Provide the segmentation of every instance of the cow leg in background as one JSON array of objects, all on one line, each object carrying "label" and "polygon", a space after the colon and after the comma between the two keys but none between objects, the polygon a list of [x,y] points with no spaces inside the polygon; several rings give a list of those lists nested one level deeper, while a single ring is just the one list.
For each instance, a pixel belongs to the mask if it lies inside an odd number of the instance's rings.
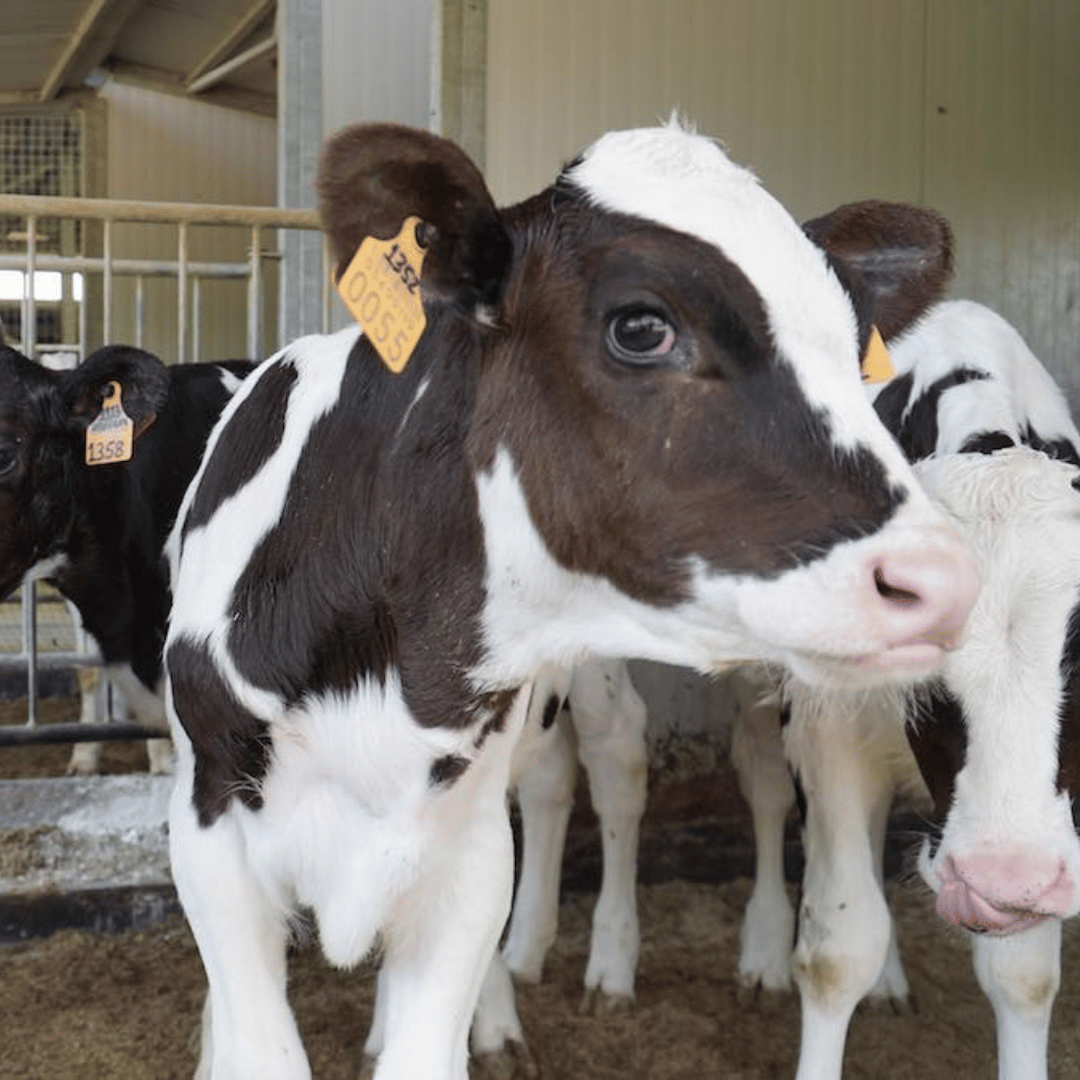
[{"label": "cow leg in background", "polygon": [[[128,665],[109,665],[104,671],[112,683],[123,694],[128,710],[140,724],[150,728],[160,728],[164,734],[168,731],[162,695],[146,686],[137,678]],[[168,774],[173,772],[174,766],[173,746],[170,739],[164,737],[146,740],[150,772],[156,774]]]},{"label": "cow leg in background", "polygon": [[[104,688],[108,685],[97,665],[76,666],[76,673],[80,694],[80,723],[89,724],[97,723],[106,714],[103,707]],[[102,748],[100,742],[82,742],[73,745],[66,771],[68,775],[91,776],[99,771]],[[83,627],[77,607],[69,600],[63,597],[65,608],[73,624],[76,650],[88,654],[90,639]]]},{"label": "cow leg in background", "polygon": [[[890,919],[890,936],[884,964],[879,978],[867,996],[867,1003],[875,1008],[887,1009],[898,1014],[908,1012],[912,1008],[909,995],[909,986],[899,952],[895,921]],[[879,887],[884,894],[884,854],[891,800],[881,800],[875,807],[870,824],[870,836],[873,853],[874,867]]]},{"label": "cow leg in background", "polygon": [[640,940],[636,898],[637,862],[641,819],[645,810],[648,780],[648,757],[645,739],[647,710],[630,679],[626,663],[621,660],[591,660],[576,667],[568,699],[578,737],[580,757],[588,776],[592,803],[600,822],[603,867],[600,893],[594,911],[582,1010],[599,1013],[624,1010],[632,1000]]},{"label": "cow leg in background", "polygon": [[891,919],[875,865],[873,825],[876,815],[886,813],[896,787],[886,761],[863,736],[866,731],[890,731],[890,725],[874,719],[864,727],[839,722],[830,734],[813,724],[801,724],[793,707],[793,718],[785,732],[785,746],[806,795],[807,813],[803,836],[806,862],[792,972],[800,993],[802,1019],[798,1080],[840,1080],[847,1029],[856,1005],[874,986],[884,967],[892,931]]},{"label": "cow leg in background", "polygon": [[991,1002],[995,1014],[999,1080],[1044,1080],[1047,1076],[1047,1049],[1052,1008],[1060,983],[1060,951],[1062,924],[1060,920],[1051,918],[1022,932],[1006,936],[972,935],[973,964],[979,984]]},{"label": "cow leg in background", "polygon": [[[101,714],[99,707],[100,703],[100,692],[103,681],[99,667],[92,665],[80,665],[75,669],[80,692],[80,723],[88,724],[97,723]],[[96,774],[99,768],[102,747],[100,742],[82,742],[73,745],[66,771],[68,775],[88,776]]]},{"label": "cow leg in background", "polygon": [[311,1074],[286,995],[286,919],[247,866],[244,840],[234,815],[226,814],[206,829],[199,825],[191,797],[193,764],[189,753],[183,761],[170,805],[169,828],[173,879],[200,952],[209,982],[208,1007],[203,1010],[204,1022],[209,1015],[209,1031],[204,1025],[201,1057],[195,1077],[228,1080],[257,1076],[262,1080],[307,1080]]},{"label": "cow leg in background", "polygon": [[795,790],[784,753],[779,705],[765,695],[776,694],[775,682],[766,676],[763,669],[752,667],[734,671],[728,681],[738,703],[732,723],[731,759],[737,774],[739,787],[750,808],[754,832],[756,864],[753,890],[743,917],[738,975],[740,997],[754,997],[759,990],[784,991],[791,989],[791,953],[794,942],[795,917],[785,882],[783,859],[784,829],[787,817],[795,802]]},{"label": "cow leg in background", "polygon": [[537,687],[535,693],[541,717],[530,714],[525,735],[515,752],[513,771],[522,829],[519,878],[503,952],[495,954],[483,983],[471,1031],[474,1073],[508,1078],[537,1076],[537,1068],[526,1046],[517,1008],[511,973],[528,982],[539,982],[545,957],[556,937],[562,861],[577,772],[576,744],[568,712],[561,706],[570,682],[566,679]]},{"label": "cow leg in background", "polygon": [[562,861],[569,819],[573,804],[577,772],[576,742],[568,713],[554,697],[558,704],[556,713],[522,767],[515,786],[521,821],[520,874],[509,926],[502,952],[511,973],[526,981],[539,983],[545,957],[556,938]]}]

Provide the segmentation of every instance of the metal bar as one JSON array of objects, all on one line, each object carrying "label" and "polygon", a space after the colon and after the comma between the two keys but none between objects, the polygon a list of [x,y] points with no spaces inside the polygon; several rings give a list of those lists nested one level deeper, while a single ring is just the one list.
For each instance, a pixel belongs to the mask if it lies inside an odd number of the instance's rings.
[{"label": "metal bar", "polygon": [[25,315],[25,321],[23,338],[25,346],[24,355],[34,358],[36,345],[36,279],[37,261],[36,240],[37,216],[29,215],[27,219],[26,270],[24,279]]},{"label": "metal bar", "polygon": [[178,328],[177,341],[177,363],[182,364],[186,362],[187,354],[187,294],[188,278],[187,253],[188,249],[187,238],[187,221],[178,223],[178,258],[179,268],[177,279]]},{"label": "metal bar", "polygon": [[82,296],[78,305],[78,345],[77,356],[80,363],[87,357],[88,321],[87,310],[88,306],[87,301],[88,285],[87,276],[83,272],[82,281]]},{"label": "metal bar", "polygon": [[191,363],[198,363],[201,358],[200,346],[201,312],[201,278],[197,275],[193,275],[191,291],[192,296],[191,307],[192,342],[191,347]]},{"label": "metal bar", "polygon": [[[112,258],[113,275],[173,276],[179,271],[179,264],[174,260]],[[37,266],[39,270],[66,271],[103,271],[105,259],[86,256],[68,256],[44,255],[38,257]],[[188,272],[206,277],[247,278],[250,268],[249,261],[211,263],[191,261]],[[0,269],[22,269],[26,266],[24,256],[9,254],[0,254]],[[263,259],[280,259],[280,253],[263,253]]]},{"label": "metal bar", "polygon": [[32,579],[24,582],[22,590],[22,620],[23,646],[26,654],[27,688],[27,727],[32,728],[36,726],[38,720],[37,699],[37,636],[36,603],[36,582]]},{"label": "metal bar", "polygon": [[35,727],[20,725],[0,726],[0,747],[63,743],[159,738],[168,737],[168,731],[158,728],[151,728],[131,722],[122,721],[103,724],[87,724],[75,722],[39,725]]},{"label": "metal bar", "polygon": [[112,219],[105,219],[103,228],[103,343],[107,344],[112,341],[112,276],[113,272],[112,259]]},{"label": "metal bar", "polygon": [[[75,666],[100,666],[103,662],[101,657],[96,651],[88,653],[56,650],[47,652],[37,652],[36,658],[38,668],[65,668]],[[28,654],[24,652],[7,652],[0,655],[0,669],[9,668],[21,668],[28,661]]]},{"label": "metal bar", "polygon": [[325,334],[330,332],[331,304],[332,293],[331,286],[331,271],[329,245],[324,243],[322,255],[322,265],[323,269],[322,278],[322,332]]},{"label": "metal bar", "polygon": [[312,209],[293,209],[270,207],[180,203],[162,203],[147,201],[15,195],[0,195],[0,214],[23,216],[33,213],[42,216],[67,216],[85,219],[142,222],[205,224],[259,225],[266,227],[317,229],[321,227],[317,212]]},{"label": "metal bar", "polygon": [[261,228],[257,225],[252,226],[250,261],[250,271],[248,279],[248,330],[247,337],[248,357],[253,360],[262,359],[261,330],[262,268],[261,263]]},{"label": "metal bar", "polygon": [[142,349],[144,336],[144,313],[145,291],[145,279],[143,274],[137,274],[135,280],[135,346]]}]

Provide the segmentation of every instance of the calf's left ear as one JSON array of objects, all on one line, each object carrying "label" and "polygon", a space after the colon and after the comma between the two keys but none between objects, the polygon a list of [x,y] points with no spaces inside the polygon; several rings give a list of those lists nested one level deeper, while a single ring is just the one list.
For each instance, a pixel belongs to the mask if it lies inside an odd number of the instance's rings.
[{"label": "calf's left ear", "polygon": [[169,383],[167,368],[158,358],[138,348],[118,345],[104,347],[94,352],[80,365],[69,373],[63,390],[70,417],[85,425],[94,420],[100,413],[111,383],[119,385],[122,409],[132,421],[135,439],[152,424],[167,398]]},{"label": "calf's left ear", "polygon": [[907,204],[873,200],[843,205],[832,212],[805,223],[803,227],[808,236],[848,270],[867,289],[873,304],[872,320],[887,341],[908,328],[943,295],[953,275],[953,239],[949,223],[934,210]]},{"label": "calf's left ear", "polygon": [[426,250],[420,279],[424,301],[451,301],[468,314],[490,322],[497,308],[512,251],[512,243],[480,172],[462,150],[453,143],[429,132],[393,124],[366,124],[347,127],[330,138],[324,146],[317,183],[322,224],[332,246],[335,282],[348,267],[361,243],[369,237],[385,241],[397,236],[406,218],[419,216],[418,240]]}]

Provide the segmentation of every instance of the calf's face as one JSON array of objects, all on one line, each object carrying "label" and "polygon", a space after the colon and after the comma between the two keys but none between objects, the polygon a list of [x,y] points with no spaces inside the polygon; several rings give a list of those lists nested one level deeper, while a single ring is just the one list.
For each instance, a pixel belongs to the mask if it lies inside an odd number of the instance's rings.
[{"label": "calf's face", "polygon": [[920,863],[925,878],[938,893],[937,909],[945,919],[978,931],[1009,934],[1047,917],[1066,917],[1080,912],[1080,849],[1071,814],[1080,757],[1080,661],[1076,631],[1080,621],[1080,503],[1076,468],[1028,448],[1011,448],[988,456],[976,454],[944,455],[917,466],[929,490],[964,527],[979,560],[983,584],[964,643],[944,660],[940,681],[915,709],[908,737],[934,800],[941,836],[926,845]]},{"label": "calf's face", "polygon": [[[858,211],[844,218],[844,250],[828,252],[829,228],[818,223],[814,243],[753,178],[710,141],[671,127],[607,135],[565,171],[554,188],[506,212],[497,212],[474,170],[443,143],[401,128],[353,129],[328,144],[320,184],[324,219],[341,273],[362,235],[393,236],[410,213],[425,222],[422,288],[441,365],[480,353],[468,449],[476,477],[487,564],[484,634],[489,657],[525,654],[532,621],[544,621],[546,596],[557,597],[569,654],[585,648],[614,655],[647,654],[711,670],[744,655],[786,662],[812,681],[839,676],[871,680],[926,671],[958,637],[977,587],[972,561],[955,533],[923,496],[901,454],[864,399],[859,372],[886,271],[871,279],[842,262],[853,248],[883,247],[881,267],[904,265],[907,287],[929,304],[949,275],[948,231],[937,217],[911,208],[872,204],[856,240]],[[572,577],[610,584],[612,604],[567,611],[565,586]],[[512,675],[510,659],[481,672],[496,683]]]}]

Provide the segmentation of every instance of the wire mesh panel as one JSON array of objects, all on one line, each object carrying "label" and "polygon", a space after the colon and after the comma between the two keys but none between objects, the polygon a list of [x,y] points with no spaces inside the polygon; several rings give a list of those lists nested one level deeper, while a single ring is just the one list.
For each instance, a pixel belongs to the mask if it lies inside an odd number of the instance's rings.
[{"label": "wire mesh panel", "polygon": [[[35,113],[23,115],[0,113],[0,194],[73,197],[82,195],[83,145],[81,113]],[[8,340],[55,344],[74,338],[76,287],[72,274],[53,274],[50,282],[53,286],[50,299],[35,305],[34,334],[28,337],[24,332],[21,299],[23,280],[19,271],[0,271],[0,320]],[[81,253],[83,230],[81,220],[67,217],[43,217],[35,220],[34,241],[37,252],[46,255],[73,256]],[[0,253],[23,254],[27,248],[28,234],[25,216],[0,213]]]}]

